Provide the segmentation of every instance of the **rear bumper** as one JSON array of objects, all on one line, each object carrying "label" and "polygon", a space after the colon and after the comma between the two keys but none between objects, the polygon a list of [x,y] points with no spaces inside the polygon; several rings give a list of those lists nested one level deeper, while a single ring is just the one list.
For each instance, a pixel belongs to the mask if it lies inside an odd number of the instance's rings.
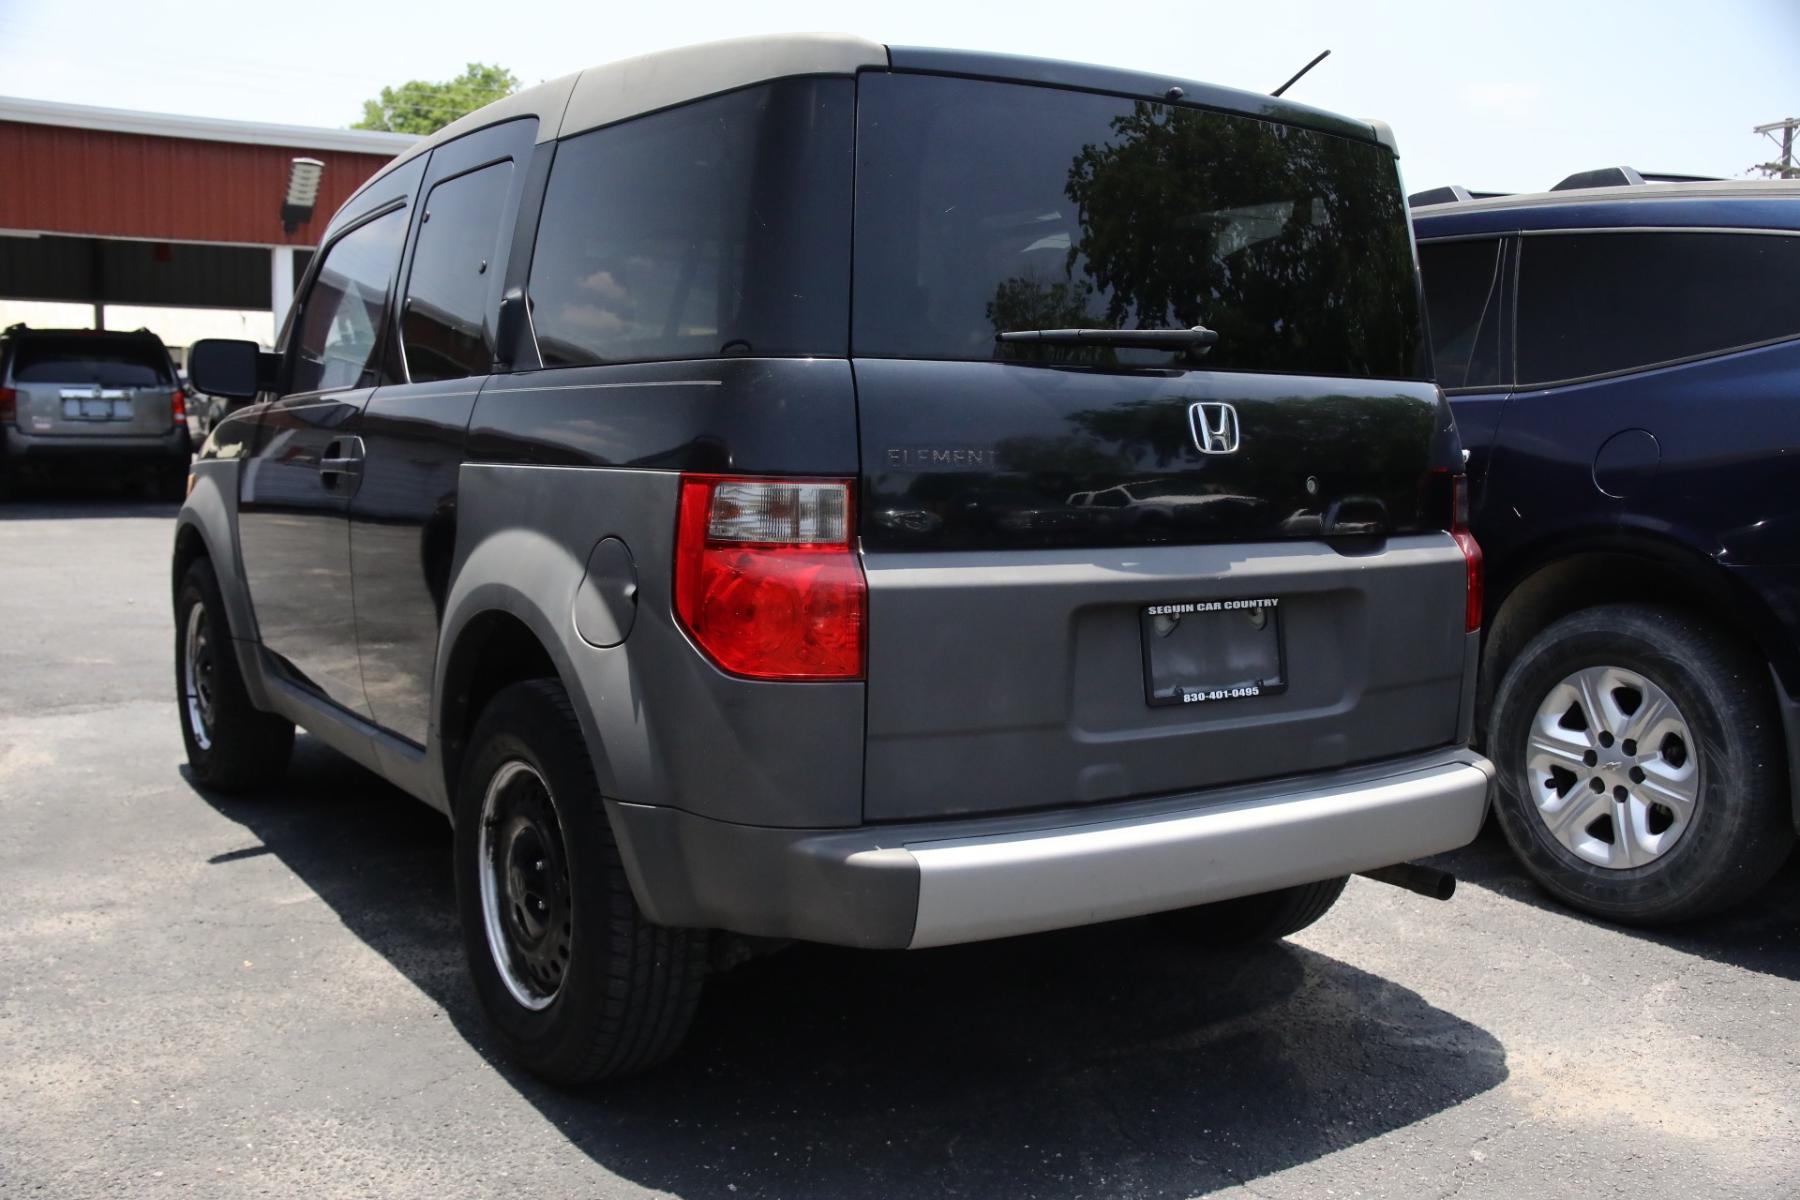
[{"label": "rear bumper", "polygon": [[849,830],[795,830],[733,825],[665,808],[608,802],[634,889],[648,916],[659,923],[866,947],[917,948],[997,938],[1166,911],[1372,869],[1460,847],[1474,838],[1485,816],[1494,770],[1489,762],[1465,747],[1324,774],[1148,801],[995,818],[870,826]]},{"label": "rear bumper", "polygon": [[59,435],[31,435],[10,426],[4,426],[4,458],[15,462],[38,463],[81,461],[185,461],[192,456],[192,441],[185,425],[174,427],[162,434],[144,435],[91,434]]}]

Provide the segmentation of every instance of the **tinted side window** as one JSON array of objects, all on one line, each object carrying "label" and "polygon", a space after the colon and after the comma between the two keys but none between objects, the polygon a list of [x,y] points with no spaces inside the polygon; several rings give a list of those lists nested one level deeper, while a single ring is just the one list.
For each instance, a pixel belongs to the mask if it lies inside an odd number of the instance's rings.
[{"label": "tinted side window", "polygon": [[1631,232],[1527,237],[1522,242],[1518,307],[1518,366],[1520,382],[1551,382],[1646,366],[1800,334],[1800,237],[1730,233]]},{"label": "tinted side window", "polygon": [[846,353],[850,244],[853,82],[845,79],[798,79],[754,87],[568,138],[559,146],[544,202],[530,276],[531,318],[545,366],[728,355],[837,355]]},{"label": "tinted side window", "polygon": [[406,226],[406,212],[398,209],[352,230],[331,246],[305,299],[293,341],[292,373],[288,390],[292,393],[370,386],[385,382],[373,361],[388,291],[398,264]]},{"label": "tinted side window", "polygon": [[425,201],[409,276],[401,327],[408,374],[414,382],[460,378],[490,371],[493,351],[484,323],[497,274],[493,269],[501,239],[501,224],[512,176],[511,161],[496,164],[438,183]]},{"label": "tinted side window", "polygon": [[1498,239],[1421,243],[1419,251],[1437,379],[1443,388],[1498,385],[1499,379],[1499,243]]},{"label": "tinted side window", "polygon": [[869,73],[860,77],[853,347],[856,355],[969,360],[1140,361],[1146,352],[1080,351],[995,342],[996,332],[1065,327],[1166,328],[1205,324],[1221,336],[1204,361],[1209,368],[1417,379],[1428,372],[1409,227],[1393,158],[1378,145],[1271,121],[1044,87],[920,75]]}]

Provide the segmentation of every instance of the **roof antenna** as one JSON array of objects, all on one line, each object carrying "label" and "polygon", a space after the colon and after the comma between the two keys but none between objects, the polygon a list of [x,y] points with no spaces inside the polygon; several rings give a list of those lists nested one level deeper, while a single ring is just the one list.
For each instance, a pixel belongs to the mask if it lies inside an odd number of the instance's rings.
[{"label": "roof antenna", "polygon": [[1329,55],[1332,52],[1328,49],[1323,51],[1305,65],[1302,69],[1273,91],[1271,95],[1275,97],[1279,97]]}]

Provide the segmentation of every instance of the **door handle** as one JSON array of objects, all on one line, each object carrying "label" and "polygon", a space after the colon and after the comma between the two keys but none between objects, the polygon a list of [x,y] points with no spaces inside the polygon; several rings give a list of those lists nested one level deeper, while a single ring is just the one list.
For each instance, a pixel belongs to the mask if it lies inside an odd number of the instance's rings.
[{"label": "door handle", "polygon": [[334,487],[338,476],[360,476],[365,455],[361,438],[352,436],[334,440],[328,444],[319,462],[318,471],[325,486]]}]

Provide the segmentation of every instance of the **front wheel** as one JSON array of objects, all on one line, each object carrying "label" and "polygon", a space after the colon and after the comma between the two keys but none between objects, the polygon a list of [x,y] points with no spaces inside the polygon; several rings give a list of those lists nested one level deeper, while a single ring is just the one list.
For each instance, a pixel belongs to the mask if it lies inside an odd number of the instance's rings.
[{"label": "front wheel", "polygon": [[708,948],[705,932],[653,926],[637,906],[605,813],[584,738],[566,693],[554,682],[539,680],[510,685],[488,702],[472,734],[456,797],[454,867],[466,953],[481,1005],[510,1053],[530,1071],[555,1083],[576,1084],[641,1072],[674,1054],[688,1030],[701,991]]},{"label": "front wheel", "polygon": [[1708,915],[1742,901],[1767,883],[1793,847],[1784,746],[1766,668],[1753,654],[1710,624],[1677,609],[1620,603],[1583,610],[1554,623],[1535,637],[1509,667],[1496,695],[1490,752],[1500,770],[1496,814],[1510,845],[1535,880],[1566,903],[1600,917],[1640,924],[1656,924]]},{"label": "front wheel", "polygon": [[276,715],[260,711],[252,705],[237,663],[222,596],[210,561],[200,557],[187,568],[175,604],[175,659],[179,714],[191,774],[197,783],[220,792],[242,792],[275,782],[286,772],[296,732],[292,723]]},{"label": "front wheel", "polygon": [[1349,882],[1346,876],[1222,901],[1163,914],[1158,920],[1182,938],[1207,946],[1225,948],[1255,945],[1280,940],[1315,923],[1335,904]]}]

